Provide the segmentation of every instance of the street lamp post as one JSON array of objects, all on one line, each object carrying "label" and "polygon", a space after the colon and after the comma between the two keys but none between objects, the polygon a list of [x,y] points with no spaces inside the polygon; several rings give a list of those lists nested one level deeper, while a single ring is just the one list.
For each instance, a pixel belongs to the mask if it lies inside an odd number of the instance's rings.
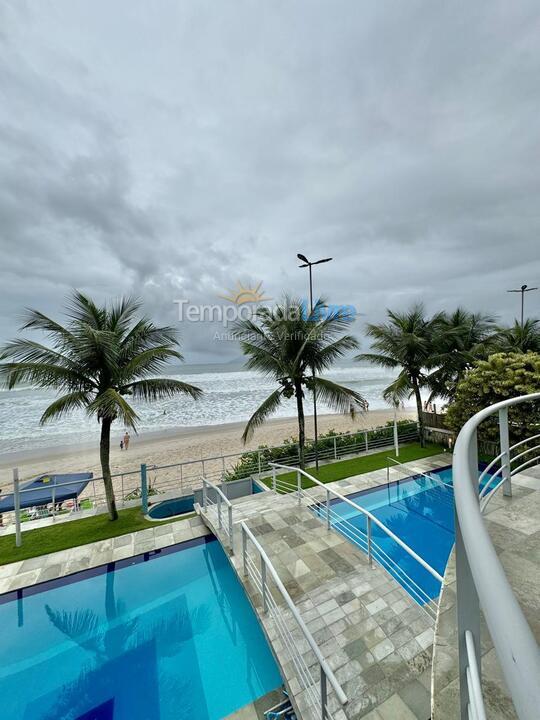
[{"label": "street lamp post", "polygon": [[[298,253],[297,258],[303,263],[300,267],[308,267],[309,273],[309,285],[310,307],[310,316],[313,312],[313,291],[312,270],[312,266],[328,262],[332,260],[332,258],[324,258],[314,262],[310,262],[305,255]],[[315,458],[315,465],[317,472],[319,468],[318,445],[318,432],[317,409],[317,405],[315,381],[315,369],[313,365],[312,369],[313,387],[313,403],[314,425]]]},{"label": "street lamp post", "polygon": [[523,331],[524,321],[524,297],[526,292],[534,291],[540,289],[537,287],[529,287],[525,284],[518,289],[511,289],[506,292],[513,293],[521,293],[521,328]]}]

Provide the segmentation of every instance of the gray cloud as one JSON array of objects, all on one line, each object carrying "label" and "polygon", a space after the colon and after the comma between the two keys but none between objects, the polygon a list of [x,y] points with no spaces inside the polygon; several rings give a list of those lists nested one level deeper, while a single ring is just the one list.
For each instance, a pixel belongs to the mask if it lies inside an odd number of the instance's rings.
[{"label": "gray cloud", "polygon": [[[382,318],[385,306],[402,307],[421,298],[432,311],[462,303],[512,319],[518,302],[504,290],[522,283],[540,284],[539,141],[540,13],[536,2],[478,2],[463,6],[428,3],[348,2],[162,2],[154,7],[142,1],[5,3],[0,10],[0,340],[16,332],[17,316],[26,304],[57,314],[69,289],[76,286],[101,298],[128,293],[140,295],[156,321],[175,322],[175,298],[210,304],[239,278],[263,283],[273,298],[282,292],[305,293],[306,276],[294,265],[297,250],[313,256],[332,254],[335,262],[317,270],[317,287],[335,302],[354,303],[364,315],[357,324]],[[181,329],[186,359],[214,361],[236,356],[235,346],[213,342],[214,327],[186,323]],[[527,299],[532,314],[540,315],[540,293]]]}]

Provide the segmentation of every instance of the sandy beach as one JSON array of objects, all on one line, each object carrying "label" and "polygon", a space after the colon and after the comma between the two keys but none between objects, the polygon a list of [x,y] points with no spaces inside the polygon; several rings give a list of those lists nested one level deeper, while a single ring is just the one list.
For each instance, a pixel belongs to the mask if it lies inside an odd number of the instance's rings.
[{"label": "sandy beach", "polygon": [[[119,444],[122,430],[113,431],[111,441],[111,467],[114,473],[139,470],[141,463],[152,465],[167,465],[225,454],[239,453],[246,449],[254,449],[261,445],[279,445],[292,436],[297,436],[297,418],[278,418],[267,422],[247,445],[243,445],[241,437],[244,426],[243,422],[198,427],[182,428],[164,433],[148,433],[139,436],[132,434],[131,441],[128,451],[120,451]],[[12,469],[18,466],[21,479],[30,478],[42,473],[57,473],[91,471],[97,477],[101,475],[98,445],[95,441],[75,446],[54,447],[4,455],[0,456],[0,487],[8,485],[12,482]],[[336,414],[319,416],[319,433],[332,429],[341,432],[372,428],[383,425],[393,418],[393,410],[371,410],[360,415],[353,421],[347,416]],[[403,419],[416,418],[415,409],[399,410],[398,418]],[[313,417],[306,417],[306,433],[309,438],[313,436]]]}]

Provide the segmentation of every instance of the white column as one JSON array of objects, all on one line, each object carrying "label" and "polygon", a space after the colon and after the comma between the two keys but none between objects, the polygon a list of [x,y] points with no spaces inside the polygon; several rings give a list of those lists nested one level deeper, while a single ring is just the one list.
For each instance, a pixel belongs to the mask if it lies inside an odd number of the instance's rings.
[{"label": "white column", "polygon": [[15,527],[16,525],[16,547],[20,547],[22,544],[21,528],[20,509],[20,502],[19,479],[19,472],[17,467],[13,471],[14,499]]},{"label": "white column", "polygon": [[505,454],[501,457],[501,462],[503,465],[502,474],[502,478],[504,478],[503,489],[503,496],[512,497],[510,458],[509,430],[508,425],[508,407],[504,407],[499,410],[499,423],[500,451]]}]

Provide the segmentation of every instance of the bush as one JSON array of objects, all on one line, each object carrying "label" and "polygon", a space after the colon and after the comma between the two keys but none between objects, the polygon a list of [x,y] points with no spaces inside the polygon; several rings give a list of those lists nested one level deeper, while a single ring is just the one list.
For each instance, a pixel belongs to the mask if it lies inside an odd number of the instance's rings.
[{"label": "bush", "polygon": [[[491,356],[486,361],[478,361],[475,366],[458,385],[454,402],[449,406],[446,417],[447,426],[457,433],[469,418],[484,408],[509,398],[533,393],[540,392],[540,353],[499,353]],[[540,402],[519,404],[509,409],[509,429],[511,443],[517,442],[540,432]],[[499,437],[498,419],[496,415],[481,423],[479,430],[479,438],[484,441],[498,441]]]},{"label": "bush", "polygon": [[[231,481],[244,478],[259,472],[259,452],[260,454],[260,470],[265,473],[270,469],[269,462],[280,462],[284,464],[298,464],[298,440],[293,437],[284,441],[283,446],[277,447],[270,447],[262,445],[255,450],[244,452],[235,465],[224,473],[224,481]],[[333,452],[335,439],[338,455],[347,454],[348,449],[351,453],[364,451],[365,443],[365,431],[339,433],[332,429],[323,434],[319,435],[317,446],[319,452],[325,459]],[[393,441],[393,421],[388,421],[385,427],[367,431],[368,439],[368,445],[375,443],[383,444],[386,439],[390,445]],[[315,444],[313,440],[305,442],[305,457],[308,462],[314,457]],[[404,431],[416,429],[416,423],[408,420],[398,420],[398,429]]]}]

